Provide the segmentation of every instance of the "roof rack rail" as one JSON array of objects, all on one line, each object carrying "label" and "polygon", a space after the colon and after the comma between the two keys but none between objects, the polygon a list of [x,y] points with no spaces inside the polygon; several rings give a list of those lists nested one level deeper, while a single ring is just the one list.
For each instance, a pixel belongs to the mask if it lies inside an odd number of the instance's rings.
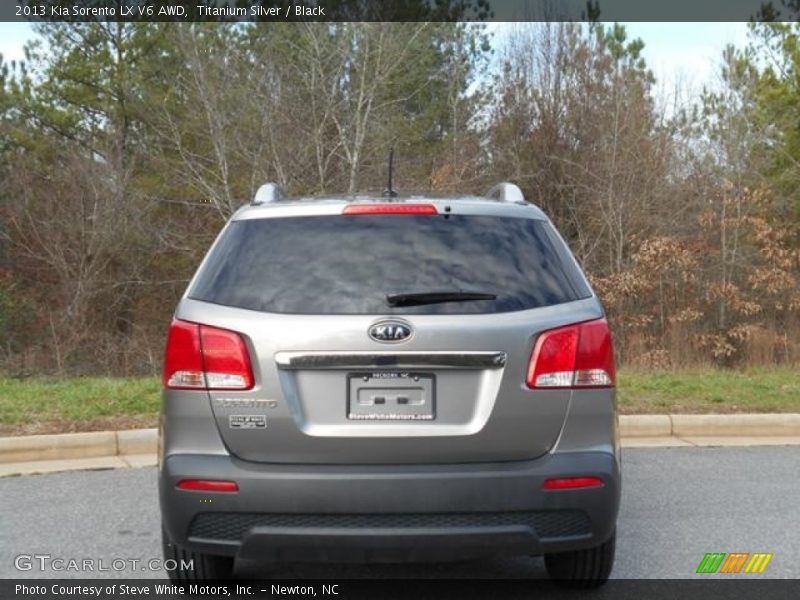
[{"label": "roof rack rail", "polygon": [[509,182],[501,182],[494,186],[486,193],[486,197],[504,202],[525,203],[525,198],[523,193],[517,185]]},{"label": "roof rack rail", "polygon": [[277,202],[283,200],[287,197],[286,191],[276,183],[270,182],[262,185],[257,190],[251,203],[251,205],[258,205]]}]

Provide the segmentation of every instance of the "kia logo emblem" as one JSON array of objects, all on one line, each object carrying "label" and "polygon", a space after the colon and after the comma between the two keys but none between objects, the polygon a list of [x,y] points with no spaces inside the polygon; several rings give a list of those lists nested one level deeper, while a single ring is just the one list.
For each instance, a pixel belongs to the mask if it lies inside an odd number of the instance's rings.
[{"label": "kia logo emblem", "polygon": [[412,327],[407,323],[396,320],[385,320],[374,324],[368,330],[369,336],[374,340],[385,343],[398,343],[407,340],[412,335]]}]

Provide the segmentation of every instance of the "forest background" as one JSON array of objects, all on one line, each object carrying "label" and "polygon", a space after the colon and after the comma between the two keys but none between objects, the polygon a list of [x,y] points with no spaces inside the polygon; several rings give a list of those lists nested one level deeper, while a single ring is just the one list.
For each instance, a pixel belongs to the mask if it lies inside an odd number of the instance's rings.
[{"label": "forest background", "polygon": [[[0,61],[0,371],[5,383],[34,377],[147,377],[151,387],[159,370],[165,333],[177,299],[221,225],[265,181],[277,181],[295,194],[382,190],[390,146],[395,148],[395,183],[401,191],[481,193],[500,180],[512,181],[549,214],[587,271],[610,316],[620,369],[631,373],[767,369],[788,374],[777,386],[791,396],[800,396],[792,368],[800,364],[800,32],[797,23],[751,23],[746,44],[727,47],[719,58],[718,81],[687,103],[678,82],[672,90],[659,85],[642,54],[646,40],[630,38],[624,26],[600,23],[518,23],[504,30],[500,42],[485,25],[470,23],[301,23],[245,24],[97,23],[37,24],[22,61]],[[5,423],[17,414],[6,405]]]}]

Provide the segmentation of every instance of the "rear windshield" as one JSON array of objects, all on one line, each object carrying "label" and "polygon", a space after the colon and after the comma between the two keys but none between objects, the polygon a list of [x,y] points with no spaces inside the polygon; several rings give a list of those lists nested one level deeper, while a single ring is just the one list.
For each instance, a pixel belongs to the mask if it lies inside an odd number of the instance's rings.
[{"label": "rear windshield", "polygon": [[[191,298],[228,306],[277,313],[326,314],[454,314],[508,312],[556,304],[578,299],[540,222],[530,219],[487,216],[455,215],[424,216],[414,215],[371,216],[336,215],[242,220],[231,224],[213,251],[189,294]],[[390,306],[387,295],[467,292],[495,295],[494,299],[472,300],[410,306]]]}]

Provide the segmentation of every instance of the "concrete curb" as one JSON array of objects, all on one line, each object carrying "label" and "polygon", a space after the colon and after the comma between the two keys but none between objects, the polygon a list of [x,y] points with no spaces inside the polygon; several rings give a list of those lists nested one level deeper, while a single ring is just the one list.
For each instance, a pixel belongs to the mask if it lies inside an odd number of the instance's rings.
[{"label": "concrete curb", "polygon": [[640,437],[670,436],[672,427],[670,415],[621,415],[619,418],[619,426],[620,434],[621,438]]},{"label": "concrete curb", "polygon": [[735,414],[731,415],[671,415],[672,435],[680,437],[691,436],[791,436],[800,435],[800,414]]},{"label": "concrete curb", "polygon": [[130,455],[151,453],[155,453],[157,449],[158,436],[157,429],[153,428],[151,429],[126,430],[116,431],[117,439],[117,455]]},{"label": "concrete curb", "polygon": [[670,436],[679,437],[785,437],[800,436],[800,413],[770,413],[768,414],[709,414],[703,415],[695,414],[661,415],[621,415],[619,420],[621,438],[658,437]]},{"label": "concrete curb", "polygon": [[73,459],[155,453],[157,448],[157,429],[149,429],[62,434],[7,437],[0,438],[0,464],[49,460]]},{"label": "concrete curb", "polygon": [[[710,438],[775,438],[786,439],[800,436],[800,414],[795,413],[779,414],[677,415],[623,415],[619,417],[620,433],[622,440],[643,440],[649,438]],[[148,429],[9,437],[0,438],[0,463],[26,463],[39,461],[156,454],[157,446],[157,429]]]}]

